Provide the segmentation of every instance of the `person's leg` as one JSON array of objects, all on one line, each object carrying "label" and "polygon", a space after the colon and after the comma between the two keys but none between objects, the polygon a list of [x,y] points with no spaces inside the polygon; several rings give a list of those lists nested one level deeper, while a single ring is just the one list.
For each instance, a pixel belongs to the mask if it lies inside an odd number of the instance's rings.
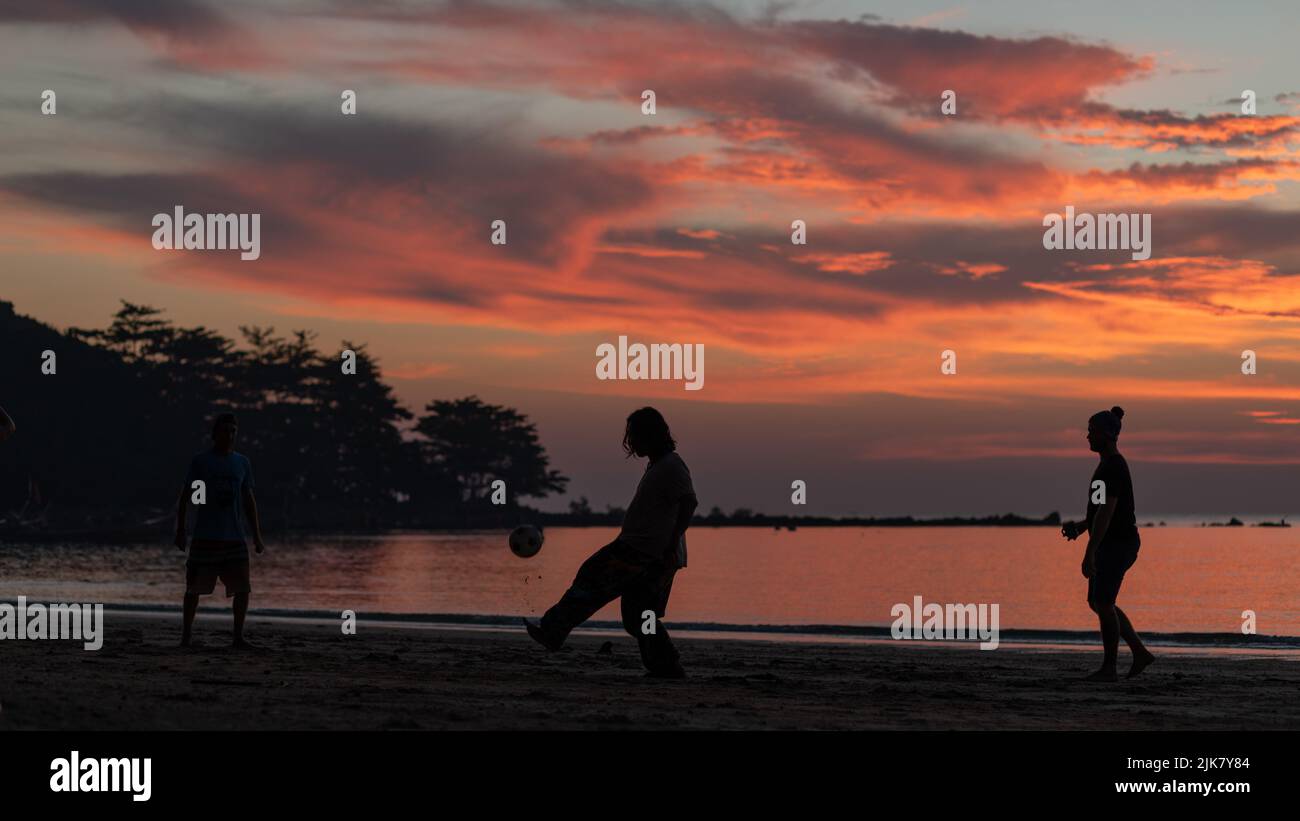
[{"label": "person's leg", "polygon": [[1094,602],[1093,609],[1098,615],[1103,645],[1104,655],[1101,668],[1094,676],[1109,680],[1116,678],[1116,672],[1119,636],[1119,625],[1115,605],[1103,602]]},{"label": "person's leg", "polygon": [[1119,633],[1127,645],[1134,655],[1138,655],[1145,651],[1145,648],[1139,637],[1128,618],[1121,608],[1116,605],[1114,609],[1117,618]]},{"label": "person's leg", "polygon": [[199,595],[196,593],[192,593],[187,590],[183,598],[183,633],[181,642],[182,646],[190,646],[192,637],[192,628],[196,613],[199,600]]},{"label": "person's leg", "polygon": [[617,540],[602,548],[585,561],[578,571],[572,584],[559,601],[544,614],[540,622],[540,627],[548,646],[559,647],[573,629],[587,620],[604,606],[621,595],[628,582],[644,573],[649,558],[623,547]]},{"label": "person's leg", "polygon": [[238,592],[233,597],[233,645],[240,646],[246,644],[243,638],[243,630],[249,603],[250,594],[246,592]]},{"label": "person's leg", "polygon": [[200,596],[212,593],[215,588],[216,578],[207,566],[197,565],[187,562],[186,567],[186,587],[183,599],[183,630],[181,644],[185,648],[191,645],[193,623],[195,619]]},{"label": "person's leg", "polygon": [[1123,575],[1123,568],[1108,562],[1108,554],[1103,553],[1097,564],[1096,573],[1089,581],[1088,596],[1089,606],[1098,616],[1104,654],[1101,668],[1087,678],[1096,681],[1117,681],[1116,671],[1120,630],[1119,619],[1115,604]]},{"label": "person's leg", "polygon": [[1125,613],[1117,605],[1114,609],[1117,617],[1120,634],[1124,639],[1132,652],[1133,660],[1127,677],[1131,678],[1139,674],[1155,660],[1155,656],[1145,647]]},{"label": "person's leg", "polygon": [[[676,568],[659,566],[628,586],[623,595],[621,603],[622,619],[625,630],[637,640],[643,664],[652,675],[670,677],[679,677],[683,674],[678,653],[663,622]],[[654,620],[650,622],[649,613],[654,614]]]},{"label": "person's leg", "polygon": [[[1121,635],[1130,649],[1133,659],[1127,677],[1131,678],[1139,674],[1155,660],[1155,656],[1146,648],[1124,611],[1117,606],[1114,609],[1117,617],[1118,627]],[[1126,553],[1124,561],[1124,572],[1131,568],[1137,559],[1138,552],[1135,546],[1130,553]]]},{"label": "person's leg", "polygon": [[219,576],[224,585],[227,597],[232,599],[233,620],[232,643],[234,647],[252,647],[244,638],[243,633],[251,592],[249,565],[248,561],[233,561],[222,566]]}]

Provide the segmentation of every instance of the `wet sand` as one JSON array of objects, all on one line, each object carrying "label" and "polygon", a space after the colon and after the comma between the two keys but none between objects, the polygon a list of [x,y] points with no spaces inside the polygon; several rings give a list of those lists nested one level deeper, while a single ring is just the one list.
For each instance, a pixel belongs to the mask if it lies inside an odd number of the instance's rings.
[{"label": "wet sand", "polygon": [[[103,649],[87,653],[78,642],[0,641],[0,729],[218,729],[1062,729],[1197,730],[1300,729],[1300,664],[1293,659],[1165,654],[1139,678],[1105,686],[1076,680],[1097,667],[1101,653],[933,648],[900,645],[836,645],[679,637],[677,641],[690,677],[677,682],[644,678],[634,641],[627,635],[574,635],[561,653],[547,653],[519,632],[412,629],[361,623],[355,636],[344,636],[337,625],[250,620],[247,634],[260,648],[239,652],[229,649],[229,615],[201,615],[195,633],[203,648],[179,649],[179,617],[109,612]],[[1121,651],[1121,676],[1130,659]]]}]

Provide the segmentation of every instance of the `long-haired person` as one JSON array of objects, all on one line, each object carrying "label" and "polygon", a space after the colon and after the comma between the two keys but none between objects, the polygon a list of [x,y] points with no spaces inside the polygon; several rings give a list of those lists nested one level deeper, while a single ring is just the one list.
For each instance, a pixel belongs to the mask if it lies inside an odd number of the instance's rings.
[{"label": "long-haired person", "polygon": [[570,632],[615,598],[620,598],[623,627],[638,641],[641,657],[649,676],[672,678],[685,676],[678,655],[662,622],[675,573],[687,564],[685,534],[698,503],[687,466],[676,451],[676,443],[663,416],[654,408],[644,407],[628,416],[622,445],[627,455],[648,458],[647,466],[627,511],[619,536],[585,561],[580,567],[573,582],[558,603],[551,607],[537,624],[523,620],[530,635],[549,650],[559,650]]}]

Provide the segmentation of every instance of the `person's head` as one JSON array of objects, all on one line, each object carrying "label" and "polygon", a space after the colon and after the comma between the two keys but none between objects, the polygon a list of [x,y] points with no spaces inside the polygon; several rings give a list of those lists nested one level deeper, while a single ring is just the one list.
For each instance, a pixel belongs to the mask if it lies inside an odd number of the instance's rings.
[{"label": "person's head", "polygon": [[676,443],[672,436],[667,422],[659,411],[651,407],[642,407],[628,416],[623,441],[623,447],[628,456],[640,456],[657,457],[676,449]]},{"label": "person's head", "polygon": [[1122,408],[1117,405],[1108,410],[1104,410],[1095,414],[1089,419],[1087,438],[1091,451],[1101,453],[1116,446],[1121,430],[1124,412]]},{"label": "person's head", "polygon": [[235,438],[238,431],[237,419],[233,413],[220,413],[212,420],[211,435],[216,450],[225,451],[233,449]]}]

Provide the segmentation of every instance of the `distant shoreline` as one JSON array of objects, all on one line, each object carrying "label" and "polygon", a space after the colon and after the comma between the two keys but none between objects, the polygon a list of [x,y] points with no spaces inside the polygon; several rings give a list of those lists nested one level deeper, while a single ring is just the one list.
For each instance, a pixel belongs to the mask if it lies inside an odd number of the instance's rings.
[{"label": "distant shoreline", "polygon": [[[605,513],[549,513],[525,507],[504,510],[499,516],[451,521],[438,519],[360,525],[332,522],[309,526],[278,529],[264,528],[269,536],[353,535],[360,536],[407,532],[491,532],[511,529],[524,523],[547,527],[619,527],[623,521],[621,509]],[[796,530],[801,527],[819,528],[996,527],[1061,527],[1062,521],[1057,511],[1038,518],[1009,513],[976,517],[956,516],[921,518],[910,516],[778,516],[737,511],[731,515],[696,516],[692,523],[693,528],[770,528],[778,530]],[[141,526],[106,526],[96,523],[62,526],[17,525],[0,520],[0,544],[7,542],[45,543],[59,541],[91,541],[113,543],[159,541],[170,542],[173,535],[170,522],[151,521]],[[1285,520],[1247,523],[1233,515],[1227,522],[1174,523],[1183,527],[1260,527],[1291,528]],[[1139,527],[1166,527],[1166,521],[1139,521]]]},{"label": "distant shoreline", "polygon": [[[464,531],[509,529],[523,523],[554,527],[620,527],[625,511],[616,508],[606,512],[554,513],[518,506],[505,509],[498,515],[478,515],[460,518],[433,517],[423,520],[377,522],[360,525],[329,521],[317,525],[285,528],[278,532],[295,533],[378,533],[407,530]],[[1061,526],[1060,514],[1055,511],[1039,519],[1010,513],[977,517],[955,516],[924,518],[909,516],[776,516],[737,510],[730,515],[718,513],[695,516],[691,527],[927,527],[998,526],[1006,527]],[[141,518],[146,524],[106,526],[91,519],[74,525],[75,518],[70,518],[67,524],[43,527],[35,525],[20,526],[0,520],[0,541],[42,534],[63,538],[79,536],[108,539],[118,537],[172,535],[171,520],[154,515]],[[302,520],[321,521],[304,514]]]}]

